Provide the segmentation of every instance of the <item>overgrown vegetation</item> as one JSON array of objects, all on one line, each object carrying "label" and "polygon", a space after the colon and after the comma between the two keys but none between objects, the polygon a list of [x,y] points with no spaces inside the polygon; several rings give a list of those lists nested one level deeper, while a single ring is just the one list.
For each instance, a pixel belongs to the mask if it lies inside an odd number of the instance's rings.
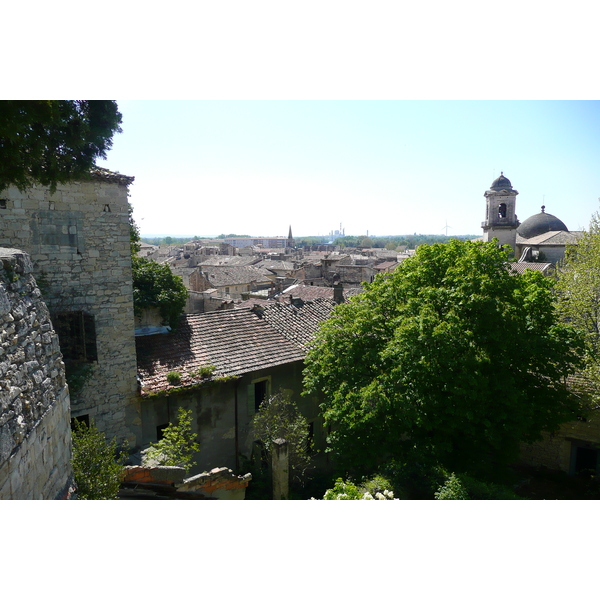
[{"label": "overgrown vegetation", "polygon": [[82,390],[86,383],[91,377],[93,373],[95,363],[91,363],[65,359],[65,375],[67,383],[69,387],[70,394],[74,396],[78,395]]},{"label": "overgrown vegetation", "polygon": [[288,445],[289,466],[292,479],[302,483],[305,479],[306,472],[310,465],[311,442],[309,438],[309,428],[307,420],[301,414],[291,396],[283,392],[279,392],[263,401],[258,411],[253,418],[251,427],[254,437],[260,441],[266,453],[270,457],[275,439],[285,439]]},{"label": "overgrown vegetation", "polygon": [[162,465],[183,467],[187,472],[196,464],[192,456],[199,451],[199,446],[196,435],[192,430],[192,411],[184,409],[180,407],[177,414],[177,421],[175,424],[171,423],[163,430],[163,438],[150,446],[145,455],[146,459],[150,461],[155,461]]},{"label": "overgrown vegetation", "polygon": [[181,373],[176,371],[172,371],[167,373],[166,377],[169,384],[175,386],[180,384],[181,382]]},{"label": "overgrown vegetation", "polygon": [[134,308],[136,315],[140,315],[144,309],[154,307],[159,309],[164,324],[168,325],[174,329],[187,301],[188,293],[181,277],[174,274],[167,264],[160,264],[146,259],[132,256],[133,280],[133,290]]},{"label": "overgrown vegetation", "polygon": [[97,429],[92,421],[89,427],[83,423],[75,421],[72,431],[72,459],[73,473],[76,484],[76,491],[78,499],[91,500],[99,500],[116,499],[123,472],[123,462],[127,456],[125,452],[118,454],[116,438],[107,443],[105,435]]},{"label": "overgrown vegetation", "polygon": [[211,364],[206,364],[208,365],[203,365],[198,368],[192,375],[202,378],[207,378],[211,376],[217,368]]}]

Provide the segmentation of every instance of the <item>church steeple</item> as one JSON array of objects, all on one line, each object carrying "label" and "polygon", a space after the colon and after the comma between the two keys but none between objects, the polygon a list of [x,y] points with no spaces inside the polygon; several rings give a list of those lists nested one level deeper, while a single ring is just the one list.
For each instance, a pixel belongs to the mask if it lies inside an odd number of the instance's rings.
[{"label": "church steeple", "polygon": [[501,245],[509,244],[515,251],[516,245],[516,230],[520,224],[516,214],[516,198],[518,191],[513,188],[509,179],[504,176],[502,171],[501,175],[492,182],[489,190],[484,193],[486,200],[486,219],[482,224],[484,241],[490,241],[496,237]]},{"label": "church steeple", "polygon": [[287,242],[287,247],[291,247],[290,248],[294,247],[295,243],[294,242],[294,237],[293,239],[291,224],[289,227],[289,232]]}]

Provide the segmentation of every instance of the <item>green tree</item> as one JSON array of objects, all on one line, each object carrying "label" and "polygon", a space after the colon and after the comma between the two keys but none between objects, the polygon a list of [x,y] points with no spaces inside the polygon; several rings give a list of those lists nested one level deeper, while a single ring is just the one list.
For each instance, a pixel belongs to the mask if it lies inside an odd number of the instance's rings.
[{"label": "green tree", "polygon": [[106,158],[106,153],[111,147],[114,134],[121,131],[120,125],[122,120],[115,101],[101,100],[49,100],[17,101],[7,100],[0,103],[0,191],[12,184],[22,191],[36,183],[50,186],[51,191],[55,190],[57,184],[88,176],[97,158]]},{"label": "green tree", "polygon": [[103,432],[100,432],[92,422],[89,427],[83,423],[76,421],[72,430],[72,464],[78,499],[97,500],[116,499],[123,472],[123,467],[121,463],[125,457],[125,453],[118,455],[116,439],[108,443]]},{"label": "green tree", "polygon": [[506,464],[517,456],[520,442],[538,440],[540,432],[555,429],[560,423],[572,419],[578,406],[565,387],[565,379],[578,365],[581,346],[572,328],[559,324],[552,302],[552,280],[532,271],[513,276],[507,268],[506,251],[491,243],[450,241],[446,244],[419,247],[414,257],[404,260],[394,272],[365,286],[365,292],[336,308],[332,318],[323,324],[306,359],[305,393],[325,397],[321,407],[327,424],[333,427],[328,441],[343,463],[374,468],[389,459],[439,462],[449,469],[489,472],[491,464]]},{"label": "green tree", "polygon": [[144,309],[154,307],[158,308],[165,324],[174,328],[186,304],[188,293],[181,277],[175,275],[167,265],[134,256],[132,258],[134,311],[139,315]]},{"label": "green tree", "polygon": [[141,248],[141,240],[139,228],[135,222],[133,218],[133,207],[129,206],[129,219],[130,239],[131,253],[132,257],[137,255]]},{"label": "green tree", "polygon": [[310,454],[309,426],[307,421],[300,412],[288,393],[279,392],[262,402],[252,421],[252,430],[255,438],[261,442],[270,457],[274,440],[282,438],[286,440],[288,447],[289,464],[292,477],[302,482],[305,474],[310,464]]},{"label": "green tree", "polygon": [[193,460],[193,454],[199,451],[199,446],[196,440],[197,436],[192,430],[192,411],[184,409],[180,407],[178,411],[176,424],[171,423],[164,429],[162,439],[151,445],[150,449],[146,453],[146,458],[152,461],[156,461],[162,465],[183,467],[187,471],[196,464]]},{"label": "green tree", "polygon": [[599,357],[600,347],[600,213],[596,212],[592,216],[589,228],[579,240],[578,245],[567,248],[566,257],[557,270],[557,307],[559,314],[564,321],[570,324],[580,332],[585,342],[585,361],[579,373],[580,392],[586,395],[590,392],[596,406],[600,397],[600,361]]}]

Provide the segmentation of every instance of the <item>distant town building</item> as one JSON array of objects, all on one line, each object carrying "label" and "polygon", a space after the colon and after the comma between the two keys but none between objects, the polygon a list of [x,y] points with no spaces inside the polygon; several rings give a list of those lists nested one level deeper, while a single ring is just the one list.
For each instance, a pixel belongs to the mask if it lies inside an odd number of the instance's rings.
[{"label": "distant town building", "polygon": [[567,246],[577,244],[583,232],[577,231],[569,231],[566,225],[557,217],[545,212],[545,206],[541,206],[541,212],[526,219],[523,223],[519,222],[516,212],[516,198],[518,191],[513,188],[510,180],[502,174],[492,182],[489,190],[484,193],[486,200],[486,218],[482,223],[483,235],[481,239],[488,241],[496,238],[501,245],[509,245],[513,250],[519,262],[546,262],[554,265],[564,258]]}]

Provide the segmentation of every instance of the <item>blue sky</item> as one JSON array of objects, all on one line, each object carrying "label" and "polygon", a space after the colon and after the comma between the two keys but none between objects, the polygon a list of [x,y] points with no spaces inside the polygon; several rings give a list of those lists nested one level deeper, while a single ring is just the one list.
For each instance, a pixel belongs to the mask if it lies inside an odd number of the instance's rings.
[{"label": "blue sky", "polygon": [[286,235],[291,224],[294,235],[324,235],[342,225],[347,235],[438,234],[462,234],[480,235],[485,206],[483,194],[502,170],[518,191],[517,214],[522,221],[546,206],[546,211],[561,218],[570,229],[586,228],[600,196],[600,101],[403,101],[284,101],[191,101],[117,101],[123,116],[123,133],[117,135],[107,160],[98,164],[136,178],[130,190],[135,219],[144,235],[215,235],[229,233],[271,236]]}]

